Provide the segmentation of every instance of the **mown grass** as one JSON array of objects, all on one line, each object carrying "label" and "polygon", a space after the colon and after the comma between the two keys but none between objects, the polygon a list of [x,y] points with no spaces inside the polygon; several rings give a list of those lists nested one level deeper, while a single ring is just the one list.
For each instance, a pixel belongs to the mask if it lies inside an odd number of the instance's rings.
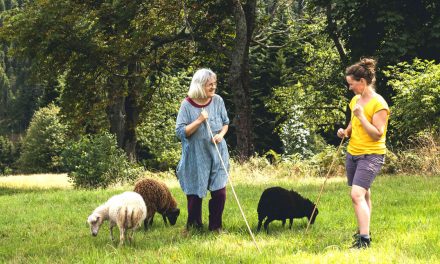
[{"label": "mown grass", "polygon": [[[409,175],[405,176],[379,176],[373,186],[372,248],[365,250],[350,250],[351,236],[355,232],[356,223],[344,178],[331,179],[327,184],[319,206],[319,214],[315,224],[305,235],[306,219],[295,220],[292,230],[282,227],[279,221],[271,222],[269,235],[263,232],[256,234],[256,240],[263,253],[258,253],[250,237],[230,189],[224,214],[224,227],[229,233],[218,235],[206,231],[183,233],[186,217],[186,198],[173,178],[166,180],[183,211],[175,226],[165,227],[160,216],[156,216],[153,227],[146,232],[140,230],[135,233],[135,244],[119,248],[110,242],[107,222],[96,237],[92,237],[86,224],[86,219],[93,209],[114,194],[131,189],[130,185],[106,190],[79,190],[64,188],[15,187],[9,183],[0,182],[0,263],[216,263],[440,263],[440,238],[439,234],[440,218],[440,176],[426,177]],[[258,221],[256,209],[261,192],[267,187],[277,185],[294,189],[312,200],[316,199],[323,179],[272,179],[264,180],[241,179],[234,185],[254,233]],[[207,198],[203,205],[203,221],[207,224]]]}]

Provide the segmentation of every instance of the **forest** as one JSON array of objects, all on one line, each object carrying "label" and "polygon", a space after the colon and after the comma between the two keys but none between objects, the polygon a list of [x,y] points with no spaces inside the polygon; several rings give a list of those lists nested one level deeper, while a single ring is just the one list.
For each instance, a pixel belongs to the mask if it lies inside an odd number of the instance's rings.
[{"label": "forest", "polygon": [[[180,157],[181,145],[175,134],[175,123],[180,104],[186,96],[192,76],[198,68],[210,68],[218,75],[218,95],[223,96],[231,123],[226,139],[232,158],[240,163],[258,155],[274,162],[289,160],[311,160],[335,148],[340,140],[335,136],[338,128],[346,126],[350,115],[348,104],[353,95],[348,89],[344,74],[346,67],[364,57],[372,57],[378,61],[376,91],[384,97],[391,109],[387,138],[390,160],[408,160],[414,164],[424,157],[404,152],[422,146],[438,146],[440,118],[440,4],[434,0],[397,1],[355,0],[178,0],[111,0],[94,1],[62,0],[0,0],[0,174],[66,172],[73,173],[78,186],[104,186],[121,177],[128,177],[142,169],[165,171],[174,169]],[[86,177],[94,174],[94,183]]]}]

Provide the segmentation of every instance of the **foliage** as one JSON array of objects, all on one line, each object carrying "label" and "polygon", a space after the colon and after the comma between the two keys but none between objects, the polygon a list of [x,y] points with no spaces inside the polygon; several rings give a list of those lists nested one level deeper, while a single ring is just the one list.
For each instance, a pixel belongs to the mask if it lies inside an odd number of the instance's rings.
[{"label": "foliage", "polygon": [[383,1],[339,0],[328,1],[320,0],[311,0],[310,2],[320,7],[323,13],[327,13],[327,21],[332,21],[326,28],[327,33],[335,43],[339,42],[343,46],[340,50],[341,57],[345,57],[345,65],[354,62],[365,56],[374,57],[378,60],[377,83],[377,89],[388,103],[395,92],[387,84],[387,79],[381,72],[388,65],[394,65],[402,61],[410,61],[416,58],[440,61],[440,6],[436,0],[412,1],[403,2],[398,0]]},{"label": "foliage", "polygon": [[12,166],[15,161],[16,161],[18,152],[12,141],[10,141],[7,137],[1,136],[0,137],[0,174],[10,174],[12,171]]},{"label": "foliage", "polygon": [[49,106],[39,109],[34,115],[24,138],[23,138],[21,154],[17,163],[20,165],[20,171],[27,173],[46,172],[53,172],[62,170],[62,165],[60,161],[60,156],[65,147],[66,142],[67,126],[60,121],[60,115],[59,117],[60,108],[54,105],[49,105]]},{"label": "foliage", "polygon": [[315,154],[322,148],[319,138],[321,134],[332,133],[335,125],[343,123],[346,102],[345,95],[346,91],[343,87],[341,68],[337,66],[340,62],[336,49],[321,33],[325,26],[323,16],[315,16],[310,13],[305,12],[300,19],[291,21],[292,30],[288,33],[291,42],[276,53],[269,64],[274,66],[271,70],[277,77],[278,81],[273,84],[271,95],[265,98],[266,105],[270,111],[276,115],[276,128],[283,144],[284,152],[288,154],[299,153],[305,157]]},{"label": "foliage", "polygon": [[62,152],[62,158],[64,165],[68,171],[68,175],[75,187],[92,189],[95,188],[105,188],[112,184],[136,179],[141,170],[135,165],[130,163],[125,153],[117,147],[115,138],[112,134],[106,133],[103,133],[92,136],[83,136],[77,141],[72,141],[68,147]]},{"label": "foliage", "polygon": [[388,83],[392,86],[396,94],[393,98],[394,105],[391,108],[392,117],[390,123],[392,127],[391,138],[395,143],[405,144],[410,137],[424,131],[432,132],[440,130],[440,64],[435,64],[434,61],[424,61],[416,59],[412,64],[405,62],[400,63],[395,66],[390,66],[388,71],[384,72],[390,79]]},{"label": "foliage", "polygon": [[[88,214],[114,194],[131,189],[131,186],[105,190],[37,189],[17,189],[2,185],[0,189],[0,235],[0,263],[159,263],[275,263],[367,263],[371,262],[388,263],[438,263],[440,259],[438,247],[440,240],[439,231],[440,219],[438,215],[440,177],[409,176],[377,177],[373,187],[375,208],[372,217],[372,247],[367,250],[349,250],[352,235],[355,231],[356,222],[344,179],[327,182],[319,204],[319,215],[305,236],[306,219],[295,219],[291,231],[279,221],[274,221],[270,227],[271,233],[255,233],[258,219],[256,213],[259,196],[265,188],[276,186],[292,189],[315,202],[323,179],[276,180],[269,177],[263,182],[256,182],[248,176],[247,181],[235,185],[235,190],[240,200],[242,207],[262,253],[257,252],[229,187],[223,220],[223,224],[228,233],[219,235],[208,232],[206,226],[201,232],[191,232],[187,235],[181,234],[186,222],[187,210],[182,210],[175,226],[165,226],[157,216],[152,227],[146,232],[139,230],[134,233],[134,244],[118,248],[109,239],[108,223],[104,224],[97,237],[92,237],[85,223]],[[175,179],[166,181],[180,208],[185,208],[186,198]],[[208,211],[203,208],[203,222],[208,223]],[[118,232],[116,227],[113,232]]]},{"label": "foliage", "polygon": [[187,92],[190,81],[189,73],[182,71],[176,76],[172,76],[164,75],[157,78],[160,79],[160,85],[157,91],[153,96],[149,107],[150,111],[141,116],[142,121],[137,130],[141,153],[138,154],[139,161],[146,167],[152,169],[166,170],[171,168],[175,168],[180,157],[181,151],[181,145],[178,141],[175,132],[175,122],[180,105]]},{"label": "foliage", "polygon": [[406,61],[413,59],[417,57],[432,59],[440,58],[440,36],[439,32],[440,26],[439,14],[440,8],[436,0],[416,1],[410,1],[403,3],[399,0],[383,1],[341,0],[328,1],[318,0],[312,0],[311,2],[325,8],[331,4],[331,16],[339,27],[333,30],[343,39],[353,61],[357,61],[361,56],[377,56],[384,65],[394,64],[401,60]]},{"label": "foliage", "polygon": [[32,59],[32,68],[40,80],[53,80],[61,92],[60,101],[63,113],[78,133],[95,133],[109,130],[117,136],[118,145],[122,148],[133,158],[136,141],[136,130],[140,113],[145,111],[157,87],[156,76],[164,72],[170,72],[170,68],[178,64],[182,65],[189,56],[191,49],[185,45],[188,37],[185,32],[185,26],[182,21],[182,5],[169,1],[106,1],[97,3],[96,1],[78,1],[39,0],[29,2],[25,7],[5,16],[4,24],[0,31],[0,35],[6,40],[14,44],[11,55]]},{"label": "foliage", "polygon": [[326,144],[321,136],[315,133],[311,132],[304,122],[300,121],[303,116],[303,111],[298,110],[296,111],[292,111],[291,118],[289,119],[281,125],[280,132],[279,134],[283,144],[284,154],[290,155],[293,154],[297,154],[303,158],[307,158],[312,156],[320,152],[326,145]]}]

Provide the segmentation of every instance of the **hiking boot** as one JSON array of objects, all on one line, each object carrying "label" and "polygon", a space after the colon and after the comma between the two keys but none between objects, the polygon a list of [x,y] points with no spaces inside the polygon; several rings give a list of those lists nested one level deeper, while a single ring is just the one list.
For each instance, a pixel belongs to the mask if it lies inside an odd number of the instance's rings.
[{"label": "hiking boot", "polygon": [[353,249],[365,249],[370,247],[371,240],[372,239],[368,238],[361,237],[358,233],[351,247]]},{"label": "hiking boot", "polygon": [[[355,240],[356,240],[359,235],[360,235],[359,230],[354,234],[353,233],[352,239]],[[370,242],[372,242],[373,241],[371,237],[371,231],[369,234],[370,238]]]}]

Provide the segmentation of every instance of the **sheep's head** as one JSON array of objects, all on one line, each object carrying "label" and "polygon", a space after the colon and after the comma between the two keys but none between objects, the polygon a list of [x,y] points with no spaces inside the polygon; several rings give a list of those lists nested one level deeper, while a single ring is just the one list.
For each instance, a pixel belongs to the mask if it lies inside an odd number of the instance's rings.
[{"label": "sheep's head", "polygon": [[180,209],[178,208],[174,208],[166,212],[166,216],[168,220],[171,225],[175,225],[175,224],[180,213]]},{"label": "sheep's head", "polygon": [[103,218],[101,215],[94,213],[93,213],[88,217],[87,222],[89,224],[91,233],[93,236],[97,236],[99,230],[101,225],[102,225],[104,219]]},{"label": "sheep's head", "polygon": [[[310,223],[313,224],[314,224],[316,218],[319,212],[317,207],[316,210],[314,212],[312,218],[311,216],[311,220]],[[314,204],[313,207],[312,207],[309,215],[311,215],[313,211],[313,209],[315,206]],[[310,219],[310,216],[307,218]]]}]

